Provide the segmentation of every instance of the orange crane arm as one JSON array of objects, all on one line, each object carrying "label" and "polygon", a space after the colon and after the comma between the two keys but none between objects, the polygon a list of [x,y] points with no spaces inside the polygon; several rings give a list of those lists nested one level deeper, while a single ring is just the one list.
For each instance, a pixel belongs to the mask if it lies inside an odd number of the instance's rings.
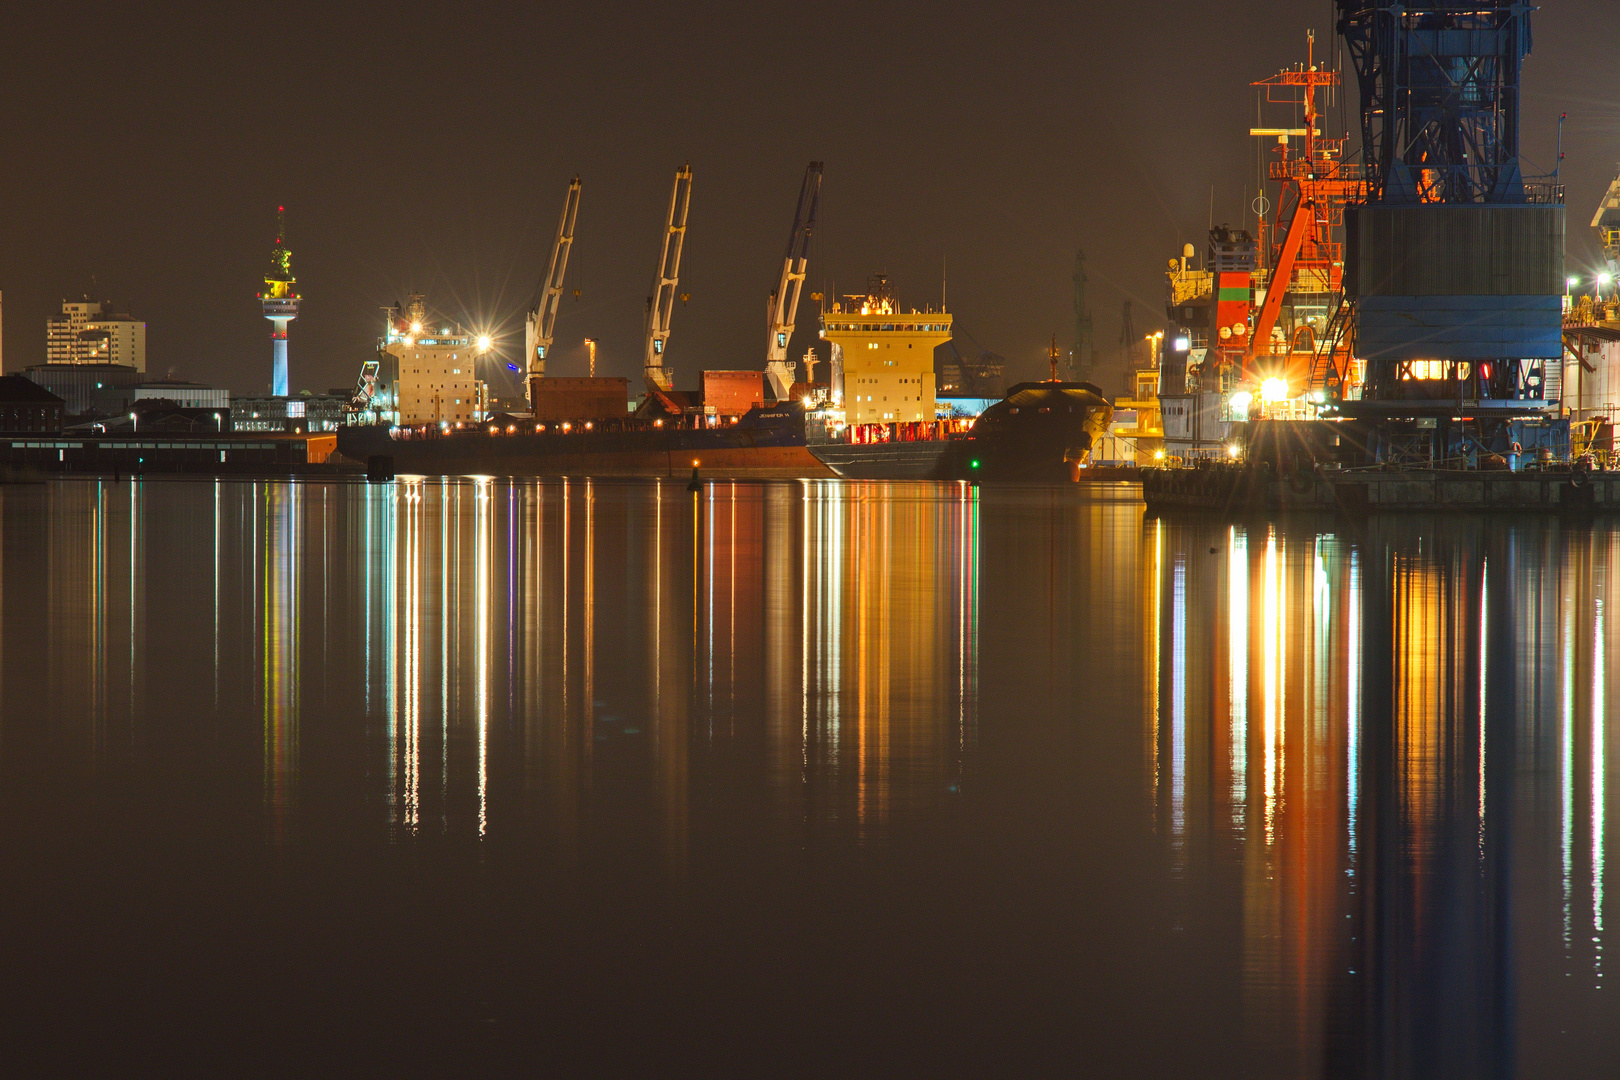
[{"label": "orange crane arm", "polygon": [[1313,201],[1301,199],[1290,222],[1278,261],[1271,277],[1266,296],[1249,341],[1249,359],[1262,345],[1269,349],[1271,332],[1277,320],[1284,297],[1287,291],[1293,267],[1307,232],[1313,224],[1315,205]]}]

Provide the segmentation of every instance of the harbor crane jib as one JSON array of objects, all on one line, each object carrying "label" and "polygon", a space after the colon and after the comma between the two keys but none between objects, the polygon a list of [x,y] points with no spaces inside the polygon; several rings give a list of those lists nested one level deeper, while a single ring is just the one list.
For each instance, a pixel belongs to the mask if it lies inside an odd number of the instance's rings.
[{"label": "harbor crane jib", "polygon": [[679,276],[679,269],[685,234],[692,175],[689,165],[683,164],[675,174],[666,221],[660,259],[647,306],[644,364],[644,376],[649,391],[667,391],[673,388],[673,370],[665,366],[664,359]]},{"label": "harbor crane jib", "polygon": [[816,219],[823,166],[823,162],[813,161],[807,167],[801,186],[793,224],[779,280],[769,297],[767,314],[768,330],[767,360],[765,370],[772,393],[778,401],[786,400],[795,381],[794,364],[787,359],[789,345],[795,326],[796,311],[806,275],[807,261]]},{"label": "harbor crane jib", "polygon": [[554,242],[547,274],[536,304],[528,311],[525,323],[525,352],[527,359],[526,391],[532,403],[535,381],[544,377],[547,358],[551,348],[569,255],[573,241],[581,188],[580,178],[576,174],[569,186]]}]

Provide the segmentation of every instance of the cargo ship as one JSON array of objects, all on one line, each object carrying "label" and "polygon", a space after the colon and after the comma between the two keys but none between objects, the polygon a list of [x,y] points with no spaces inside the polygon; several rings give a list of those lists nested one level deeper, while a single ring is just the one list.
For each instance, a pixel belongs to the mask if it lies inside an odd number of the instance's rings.
[{"label": "cargo ship", "polygon": [[367,464],[370,472],[388,474],[533,476],[585,475],[602,476],[687,477],[697,468],[704,477],[757,478],[833,477],[835,473],[809,452],[805,441],[802,405],[786,403],[750,411],[732,423],[709,425],[706,417],[596,419],[538,422],[527,417],[499,416],[488,422],[460,427],[356,425],[338,431],[338,450],[346,457]]},{"label": "cargo ship", "polygon": [[579,475],[731,478],[972,479],[1064,479],[1076,476],[1112,412],[1098,388],[1086,383],[1022,383],[978,417],[942,416],[935,395],[934,349],[950,339],[951,314],[939,309],[900,309],[884,276],[876,275],[865,293],[848,297],[821,313],[821,337],[832,346],[831,379],[815,383],[813,352],[806,358],[806,381],[793,383],[785,400],[768,402],[763,371],[703,371],[697,391],[673,390],[666,370],[654,374],[633,413],[629,412],[629,379],[529,375],[529,411],[491,414],[476,366],[488,353],[489,341],[429,316],[422,296],[391,310],[376,361],[366,364],[350,406],[353,422],[339,430],[337,450],[375,475]]},{"label": "cargo ship", "polygon": [[499,416],[485,423],[460,427],[353,425],[337,432],[337,448],[345,457],[387,474],[535,476],[564,475],[688,477],[695,468],[704,478],[832,478],[887,480],[1079,480],[1096,440],[1113,411],[1099,389],[1088,383],[1021,383],[975,421],[905,422],[829,431],[825,415],[791,402],[756,408],[731,422],[709,426],[704,417],[536,422],[527,417]]}]

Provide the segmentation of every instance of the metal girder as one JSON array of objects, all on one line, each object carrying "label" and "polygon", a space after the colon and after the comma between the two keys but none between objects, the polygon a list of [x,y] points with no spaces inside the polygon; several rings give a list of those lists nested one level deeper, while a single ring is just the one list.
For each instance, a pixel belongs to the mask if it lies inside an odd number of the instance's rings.
[{"label": "metal girder", "polygon": [[1518,0],[1430,0],[1407,4],[1391,0],[1338,0],[1339,28],[1358,76],[1362,99],[1361,121],[1370,202],[1523,202],[1526,191],[1518,160],[1521,63],[1530,50],[1530,4]]}]

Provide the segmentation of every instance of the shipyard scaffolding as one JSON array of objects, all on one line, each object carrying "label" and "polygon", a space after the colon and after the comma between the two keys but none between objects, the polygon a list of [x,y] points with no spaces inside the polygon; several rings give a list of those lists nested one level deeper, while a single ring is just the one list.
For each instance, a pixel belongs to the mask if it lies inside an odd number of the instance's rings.
[{"label": "shipyard scaffolding", "polygon": [[1562,385],[1563,412],[1571,422],[1571,456],[1591,465],[1607,468],[1615,467],[1614,427],[1620,408],[1620,181],[1620,176],[1608,186],[1590,225],[1603,251],[1604,269],[1567,277],[1564,303]]},{"label": "shipyard scaffolding", "polygon": [[1530,6],[1512,0],[1406,3],[1389,0],[1338,0],[1339,27],[1360,86],[1365,195],[1347,210],[1344,288],[1350,316],[1343,321],[1350,347],[1365,366],[1359,380],[1337,359],[1322,380],[1326,414],[1345,418],[1369,459],[1379,462],[1471,466],[1568,455],[1568,420],[1560,417],[1565,222],[1562,190],[1555,177],[1525,178],[1519,155],[1520,73],[1530,46]]}]

